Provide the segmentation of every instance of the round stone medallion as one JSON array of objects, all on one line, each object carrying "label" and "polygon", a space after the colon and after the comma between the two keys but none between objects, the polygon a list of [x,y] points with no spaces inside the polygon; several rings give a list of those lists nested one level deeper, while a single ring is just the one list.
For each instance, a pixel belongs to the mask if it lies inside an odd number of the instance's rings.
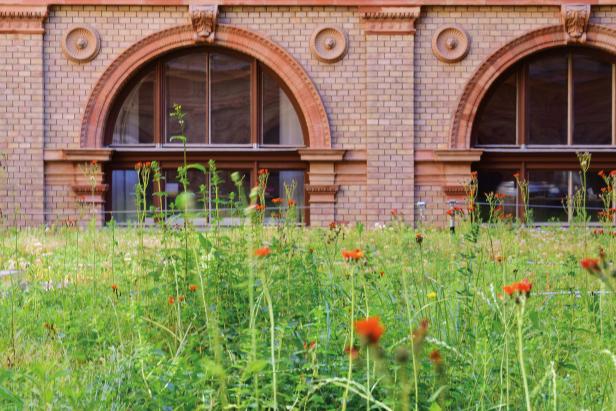
[{"label": "round stone medallion", "polygon": [[319,61],[326,63],[333,63],[341,60],[346,54],[348,47],[348,41],[345,32],[338,28],[333,26],[321,26],[316,29],[312,35],[310,43],[310,47],[312,52]]},{"label": "round stone medallion", "polygon": [[435,56],[441,61],[447,63],[455,63],[464,59],[470,50],[470,39],[467,33],[460,26],[454,25],[443,27],[434,34],[432,41],[432,50]]},{"label": "round stone medallion", "polygon": [[66,57],[73,62],[87,62],[92,60],[96,57],[100,50],[100,37],[97,31],[92,27],[85,25],[78,25],[70,28],[65,32],[62,41],[62,49]]}]

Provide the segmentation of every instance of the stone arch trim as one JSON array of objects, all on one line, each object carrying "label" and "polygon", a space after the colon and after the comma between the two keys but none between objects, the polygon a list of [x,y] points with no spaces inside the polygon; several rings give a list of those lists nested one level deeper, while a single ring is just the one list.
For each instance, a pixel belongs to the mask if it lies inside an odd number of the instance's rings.
[{"label": "stone arch trim", "polygon": [[[480,65],[466,85],[458,102],[450,128],[450,136],[449,147],[453,149],[469,149],[471,142],[471,134],[473,122],[480,104],[489,89],[495,80],[516,62],[533,53],[554,47],[565,46],[572,43],[563,26],[555,25],[541,28],[527,33],[510,42],[491,55]],[[616,30],[601,25],[589,25],[585,41],[573,43],[604,50],[616,54]]]},{"label": "stone arch trim", "polygon": [[[326,111],[320,96],[314,84],[299,62],[280,46],[260,34],[230,25],[218,24],[213,45],[232,49],[253,57],[260,61],[277,74],[296,100],[305,123],[305,127],[310,148],[326,149],[331,147],[331,138],[329,122]],[[197,45],[195,41],[194,31],[191,25],[175,27],[158,32],[146,37],[134,44],[117,57],[108,67],[98,80],[88,99],[82,120],[80,141],[83,148],[101,148],[104,144],[104,130],[111,106],[115,97],[133,73],[146,63],[167,52],[175,49]]]}]

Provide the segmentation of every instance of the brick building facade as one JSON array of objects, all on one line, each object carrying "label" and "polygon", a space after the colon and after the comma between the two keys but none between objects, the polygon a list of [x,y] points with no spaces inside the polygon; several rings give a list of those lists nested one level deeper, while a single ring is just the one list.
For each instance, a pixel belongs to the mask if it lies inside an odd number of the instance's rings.
[{"label": "brick building facade", "polygon": [[[371,225],[389,221],[392,208],[410,223],[418,218],[417,201],[426,202],[426,218],[443,222],[448,200],[464,198],[462,184],[491,150],[475,144],[471,133],[481,104],[502,75],[527,57],[548,50],[593,49],[608,55],[616,53],[616,0],[593,1],[591,6],[556,1],[496,0],[333,0],[222,0],[202,3],[183,0],[129,1],[68,0],[0,2],[0,152],[4,156],[0,178],[0,208],[6,217],[15,216],[21,224],[45,224],[77,215],[80,202],[95,203],[100,211],[111,211],[112,168],[140,157],[155,159],[169,155],[160,141],[139,152],[139,144],[125,151],[106,138],[117,102],[137,73],[150,63],[177,51],[198,48],[232,51],[253,60],[259,74],[271,71],[292,101],[302,125],[304,144],[283,150],[263,148],[258,142],[248,147],[225,147],[208,144],[189,149],[198,159],[217,158],[231,167],[243,160],[275,169],[278,161],[307,174],[302,185],[310,225],[324,225],[334,220],[361,221]],[[560,150],[558,159],[550,159],[545,148],[534,150],[521,145],[527,157],[522,165],[556,163],[567,169],[574,164],[574,146]],[[95,159],[102,167],[93,188],[83,172],[83,165]],[[602,144],[595,157],[599,166],[615,165],[609,145]],[[255,125],[264,121],[255,113]],[[250,96],[260,93],[258,84]]]}]

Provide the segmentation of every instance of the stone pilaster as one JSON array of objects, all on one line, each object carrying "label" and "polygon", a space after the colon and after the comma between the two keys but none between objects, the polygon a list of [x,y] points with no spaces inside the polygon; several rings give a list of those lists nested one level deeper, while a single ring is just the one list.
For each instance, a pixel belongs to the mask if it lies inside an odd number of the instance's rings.
[{"label": "stone pilaster", "polygon": [[0,88],[2,96],[0,100],[0,210],[7,225],[35,225],[44,223],[44,166],[43,162],[44,138],[44,101],[43,44],[44,24],[47,14],[47,6],[20,6],[0,5]]},{"label": "stone pilaster", "polygon": [[362,23],[366,37],[367,88],[366,92],[367,174],[367,221],[369,226],[379,223],[385,223],[391,219],[391,210],[396,209],[398,215],[408,222],[413,222],[414,182],[414,49],[415,20],[419,17],[420,7],[379,7],[362,9],[363,17]]}]

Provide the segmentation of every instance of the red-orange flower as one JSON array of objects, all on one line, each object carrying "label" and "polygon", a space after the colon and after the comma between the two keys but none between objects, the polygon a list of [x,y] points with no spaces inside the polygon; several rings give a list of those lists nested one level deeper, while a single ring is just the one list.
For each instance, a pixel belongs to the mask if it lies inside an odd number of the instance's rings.
[{"label": "red-orange flower", "polygon": [[372,344],[377,344],[379,340],[385,331],[385,327],[381,324],[379,316],[373,316],[367,318],[363,320],[359,320],[355,322],[355,327],[356,331],[367,343]]},{"label": "red-orange flower", "polygon": [[514,294],[516,292],[517,288],[515,284],[516,283],[508,285],[503,286],[503,290],[506,294],[510,296]]},{"label": "red-orange flower", "polygon": [[315,341],[312,341],[308,342],[304,342],[303,345],[305,350],[312,350],[316,347],[316,343]]},{"label": "red-orange flower", "polygon": [[288,201],[288,205],[289,207],[293,207],[296,206],[296,201],[292,199],[289,199]]},{"label": "red-orange flower", "polygon": [[416,243],[421,245],[423,241],[423,235],[420,233],[416,233],[416,238],[415,236],[416,242]]},{"label": "red-orange flower", "polygon": [[430,361],[436,365],[441,365],[443,360],[439,350],[435,349],[429,355]]},{"label": "red-orange flower", "polygon": [[111,288],[115,293],[118,289],[118,288],[117,284],[113,284],[112,283]]},{"label": "red-orange flower", "polygon": [[520,293],[524,293],[528,295],[532,289],[532,283],[530,283],[528,279],[525,278],[516,284],[517,289]]},{"label": "red-orange flower", "polygon": [[392,217],[396,217],[398,216],[398,212],[397,208],[395,208],[391,209],[391,213],[390,211]]},{"label": "red-orange flower", "polygon": [[616,175],[616,170],[612,170],[610,173],[611,178],[612,177],[615,177]]},{"label": "red-orange flower", "polygon": [[141,169],[143,165],[142,162],[137,162],[135,165],[135,170],[139,170]]},{"label": "red-orange flower", "polygon": [[357,249],[349,251],[350,250],[342,250],[342,255],[345,260],[354,260],[356,261],[364,257],[364,253],[358,247]]},{"label": "red-orange flower", "polygon": [[183,302],[185,298],[184,297],[183,295],[180,295],[178,299],[180,301],[178,302]]},{"label": "red-orange flower", "polygon": [[604,176],[605,178],[605,174],[604,170],[600,170],[598,173],[599,176],[603,178]]},{"label": "red-orange flower", "polygon": [[173,305],[175,302],[175,298],[173,296],[169,296],[168,299],[168,303],[169,305]]},{"label": "red-orange flower", "polygon": [[589,258],[585,258],[580,261],[581,266],[585,269],[590,272],[596,272],[600,271],[599,263],[599,259]]},{"label": "red-orange flower", "polygon": [[264,169],[266,168],[262,169],[259,169],[258,171],[258,175],[265,175],[269,173],[268,169]]},{"label": "red-orange flower", "polygon": [[356,359],[359,355],[359,350],[357,347],[353,346],[347,346],[344,348],[344,352],[351,357],[352,360]]},{"label": "red-orange flower", "polygon": [[97,160],[91,160],[90,164],[94,166],[98,164]]},{"label": "red-orange flower", "polygon": [[516,180],[520,178],[520,174],[521,173],[517,172],[513,174],[513,176]]},{"label": "red-orange flower", "polygon": [[337,223],[334,221],[333,221],[329,223],[329,229],[333,230],[337,228]]},{"label": "red-orange flower", "polygon": [[193,284],[190,284],[189,287],[188,286],[190,292],[196,292],[197,290],[197,285]]},{"label": "red-orange flower", "polygon": [[278,204],[282,203],[282,199],[280,198],[273,198],[272,201],[273,204]]},{"label": "red-orange flower", "polygon": [[258,257],[265,257],[271,254],[271,250],[267,247],[262,247],[260,248],[259,248],[254,251],[254,255]]},{"label": "red-orange flower", "polygon": [[264,205],[258,204],[255,207],[256,211],[260,212],[264,211],[266,207]]}]

